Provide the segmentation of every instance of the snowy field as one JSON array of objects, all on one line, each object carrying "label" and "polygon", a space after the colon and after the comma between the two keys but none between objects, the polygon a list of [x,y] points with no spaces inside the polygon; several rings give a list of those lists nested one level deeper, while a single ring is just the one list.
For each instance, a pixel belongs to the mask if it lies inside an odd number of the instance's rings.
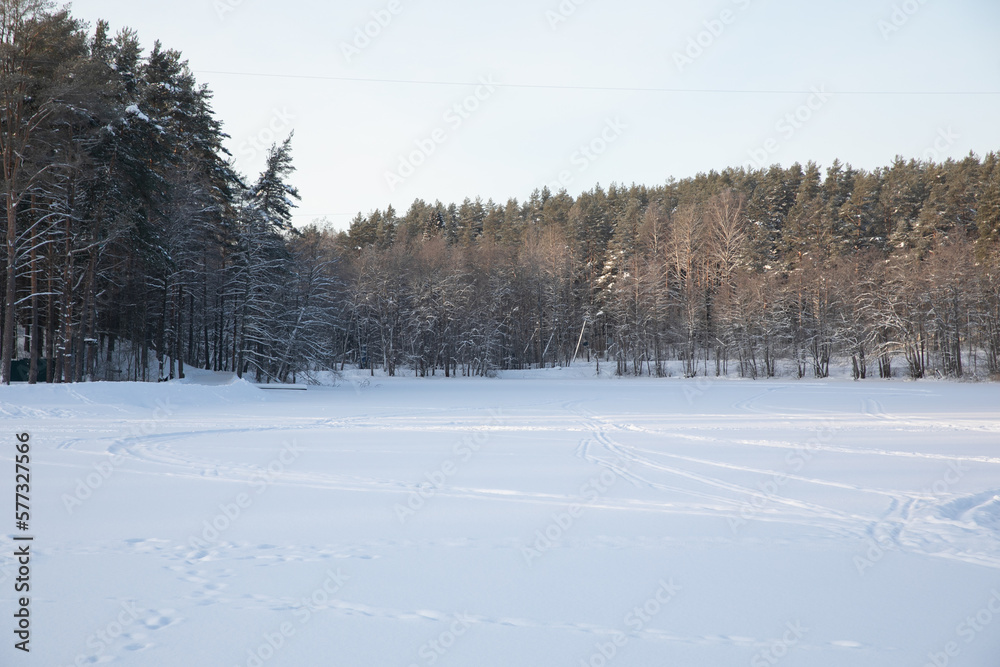
[{"label": "snowy field", "polygon": [[[243,382],[178,382],[158,385],[104,384],[0,388],[0,419],[7,444],[1,449],[0,580],[0,664],[58,667],[109,663],[147,667],[410,667],[751,666],[850,667],[995,666],[1000,662],[1000,385],[934,382],[595,380],[576,370],[509,374],[502,380],[361,378],[307,391],[263,391]],[[15,433],[31,433],[31,653],[14,650],[14,455]]]}]

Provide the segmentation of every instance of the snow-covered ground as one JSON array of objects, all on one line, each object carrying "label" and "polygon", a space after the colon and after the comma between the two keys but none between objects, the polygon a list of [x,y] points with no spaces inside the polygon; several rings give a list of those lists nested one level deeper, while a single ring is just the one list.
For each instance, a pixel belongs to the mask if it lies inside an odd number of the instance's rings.
[{"label": "snow-covered ground", "polygon": [[[857,667],[994,666],[1000,659],[1000,385],[936,382],[714,381],[586,378],[588,371],[510,373],[504,380],[354,378],[335,387],[281,392],[206,378],[157,385],[105,384],[0,388],[0,489],[6,499],[0,527],[0,664],[56,667],[108,663],[149,667],[354,666],[358,667],[759,666]],[[31,654],[14,650],[14,435],[24,430],[32,435]]]}]

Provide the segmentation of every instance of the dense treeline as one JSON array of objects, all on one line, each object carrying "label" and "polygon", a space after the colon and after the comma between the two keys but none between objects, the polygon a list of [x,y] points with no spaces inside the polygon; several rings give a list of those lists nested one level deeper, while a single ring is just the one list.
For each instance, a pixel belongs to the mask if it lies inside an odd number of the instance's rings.
[{"label": "dense treeline", "polygon": [[185,365],[253,373],[259,378],[285,379],[300,366],[312,340],[300,335],[303,328],[327,323],[332,292],[323,285],[330,277],[307,237],[289,234],[296,191],[286,181],[292,170],[289,140],[271,149],[263,175],[249,185],[234,171],[222,143],[226,137],[211,110],[211,92],[197,84],[180,54],[156,44],[146,55],[132,30],[112,35],[103,21],[91,31],[67,12],[41,0],[1,0],[0,5],[0,143],[5,221],[4,272],[0,277],[3,381],[18,373],[30,381],[69,382],[87,379],[153,379],[183,376]]},{"label": "dense treeline", "polygon": [[488,373],[493,370],[569,363],[582,356],[610,362],[619,373],[662,375],[670,373],[772,377],[784,369],[800,377],[827,377],[836,358],[851,366],[855,377],[906,375],[981,376],[1000,374],[1000,275],[998,271],[998,229],[1000,225],[1000,171],[997,153],[939,164],[898,159],[889,167],[867,172],[836,162],[823,173],[816,164],[759,170],[732,169],[654,187],[599,187],[574,198],[565,193],[535,192],[526,203],[465,201],[459,206],[415,202],[404,216],[390,209],[359,217],[337,241],[344,247],[348,325],[340,333],[344,360],[382,366],[391,374],[403,366],[417,373]]},{"label": "dense treeline", "polygon": [[147,54],[128,29],[113,36],[104,22],[92,29],[43,0],[0,0],[0,143],[5,221],[0,280],[0,365],[4,381],[150,380],[183,377],[187,367],[236,372],[259,381],[290,381],[350,365],[397,374],[489,375],[498,370],[567,364],[578,358],[609,365],[619,373],[825,377],[837,362],[852,367],[855,377],[1000,376],[1000,155],[934,163],[900,159],[885,168],[864,172],[836,162],[823,172],[815,163],[759,170],[731,169],[652,187],[597,187],[576,197],[541,189],[524,202],[414,203],[404,215],[390,208],[357,217],[346,232],[313,226],[297,231],[290,225],[296,198],[290,140],[271,148],[264,173],[250,183],[235,171],[223,144],[226,137],[211,108],[211,91],[198,85],[180,54],[156,44]]}]

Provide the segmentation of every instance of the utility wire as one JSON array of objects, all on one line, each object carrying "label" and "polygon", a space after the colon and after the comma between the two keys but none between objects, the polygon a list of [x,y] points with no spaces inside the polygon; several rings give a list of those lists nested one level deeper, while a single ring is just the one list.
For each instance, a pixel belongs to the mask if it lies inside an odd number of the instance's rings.
[{"label": "utility wire", "polygon": [[[492,86],[498,88],[535,90],[554,90],[608,92],[633,92],[695,94],[728,94],[773,95],[808,94],[817,92],[813,90],[735,89],[718,89],[643,87],[587,86],[538,84],[498,83],[488,82]],[[352,83],[372,83],[436,86],[468,87],[483,85],[484,82],[391,79],[375,78],[241,72],[204,70],[197,70],[198,74],[303,80],[330,81]],[[828,94],[842,96],[846,95],[855,96],[993,96],[1000,95],[1000,91],[947,91],[933,90],[921,91],[831,90]]]}]

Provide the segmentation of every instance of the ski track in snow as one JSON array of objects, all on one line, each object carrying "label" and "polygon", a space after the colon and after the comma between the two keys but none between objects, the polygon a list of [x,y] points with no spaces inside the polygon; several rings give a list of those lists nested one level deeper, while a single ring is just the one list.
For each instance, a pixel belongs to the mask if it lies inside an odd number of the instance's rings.
[{"label": "ski track in snow", "polygon": [[[134,412],[93,400],[74,388],[66,393],[86,409],[0,404],[0,419],[40,422],[39,433],[61,433],[51,450],[77,456],[76,463],[49,456],[50,464],[90,471],[88,460],[111,456],[123,460],[120,474],[244,485],[262,470],[250,462],[218,457],[220,451],[239,453],[230,443],[266,436],[268,444],[324,433],[350,433],[353,442],[364,442],[366,435],[399,432],[437,435],[482,433],[566,444],[565,461],[582,463],[596,474],[607,469],[626,482],[586,506],[598,512],[734,519],[755,499],[763,504],[750,520],[810,531],[802,540],[858,543],[889,540],[900,553],[1000,569],[1000,487],[968,493],[947,491],[939,496],[922,491],[890,488],[891,478],[877,486],[822,476],[822,465],[793,472],[758,457],[749,464],[726,456],[735,447],[762,454],[801,451],[804,439],[826,419],[855,434],[849,444],[837,444],[837,436],[811,445],[814,456],[964,465],[999,472],[1000,457],[958,452],[923,451],[860,445],[856,432],[973,435],[1000,434],[1000,421],[976,414],[965,419],[892,414],[881,399],[865,398],[858,412],[785,407],[780,413],[764,404],[781,400],[782,387],[771,387],[733,403],[729,414],[617,414],[599,409],[592,398],[508,405],[503,423],[487,424],[482,410],[463,405],[412,410],[383,410],[348,416],[320,417],[225,415],[216,420],[171,418],[151,433],[120,436],[141,419]],[[359,540],[331,545],[219,542],[201,550],[179,541],[141,537],[118,542],[66,543],[39,549],[42,558],[127,556],[151,560],[176,580],[176,596],[158,608],[145,608],[138,623],[85,665],[124,660],[162,645],[161,631],[186,623],[185,608],[212,607],[266,613],[294,611],[301,602],[293,597],[231,591],[230,580],[238,576],[233,564],[250,562],[254,567],[379,560],[416,549],[519,551],[530,544],[525,535],[486,540],[472,538]],[[400,498],[426,487],[417,478],[290,466],[272,478],[274,486],[385,496],[386,512]],[[800,538],[763,538],[723,533],[716,537],[566,536],[553,546],[572,549],[639,550],[733,545],[795,546]],[[577,495],[519,488],[471,486],[460,478],[435,491],[435,502],[494,503],[564,508],[580,503]],[[458,610],[399,609],[367,604],[345,596],[327,601],[318,610],[337,616],[374,618],[401,623],[448,624]],[[609,638],[622,629],[579,622],[470,614],[466,619],[474,626],[541,630]],[[709,647],[728,646],[757,650],[773,646],[773,638],[718,635],[683,636],[652,626],[627,635],[643,642]],[[855,650],[884,654],[898,649],[843,638],[820,642],[808,639],[795,645],[797,651],[836,651],[848,661]],[[821,503],[785,489],[779,494],[766,494],[756,483],[779,476],[803,490],[820,490],[864,502]],[[85,434],[60,429],[59,420],[75,420],[95,407],[122,414],[117,428],[97,418]],[[928,395],[926,391],[908,389],[882,398]],[[12,563],[7,555],[0,557],[0,568]],[[788,431],[802,436],[800,442],[785,436]],[[779,424],[782,435],[766,437]],[[203,443],[227,442],[204,450]]]},{"label": "ski track in snow", "polygon": [[[757,468],[622,445],[610,434],[634,432],[709,444],[729,444],[791,450],[800,449],[803,444],[779,440],[719,438],[645,428],[631,423],[617,424],[584,408],[586,399],[561,404],[564,412],[578,418],[577,427],[586,434],[577,447],[576,455],[594,465],[608,469],[636,486],[697,499],[692,503],[660,502],[635,499],[604,499],[590,506],[604,510],[659,512],[693,515],[735,517],[748,498],[763,497],[773,506],[760,513],[756,520],[821,528],[835,536],[851,538],[874,537],[874,527],[892,525],[891,536],[897,548],[927,556],[956,559],[1000,569],[996,537],[1000,523],[1000,490],[928,504],[921,493],[908,494],[806,477],[782,471]],[[255,468],[195,457],[189,453],[170,448],[169,444],[220,435],[249,434],[330,428],[396,429],[442,431],[465,431],[469,428],[451,424],[392,424],[393,420],[412,420],[412,414],[379,416],[364,415],[349,419],[313,421],[297,425],[192,431],[137,437],[111,445],[109,453],[124,452],[137,459],[170,467],[177,476],[215,477],[221,481],[244,482],[259,471]],[[891,508],[882,516],[852,514],[816,504],[776,495],[766,496],[761,490],[652,460],[654,456],[762,476],[785,475],[788,479],[889,498]],[[286,472],[281,475],[278,484],[345,491],[395,493],[417,489],[411,482],[340,475]],[[577,497],[456,486],[437,492],[442,497],[570,506],[579,501]],[[813,444],[813,450],[824,453],[911,458],[972,463],[1000,464],[999,457],[951,455]],[[864,416],[889,421],[903,430],[926,430],[928,422],[890,418],[878,402],[870,402]],[[750,414],[767,414],[766,410],[754,407],[755,401],[772,395],[777,389],[770,389],[732,406]],[[940,430],[1000,430],[989,425],[967,426],[935,421],[932,426]],[[963,552],[955,545],[985,542],[993,553]],[[697,483],[694,489],[651,478],[656,473]],[[540,427],[506,426],[497,430],[534,432]],[[566,432],[568,427],[557,423],[546,430]],[[441,411],[451,416],[463,408],[452,407]],[[851,423],[842,419],[837,424]]]},{"label": "ski track in snow", "polygon": [[[902,534],[916,528],[912,510],[922,496],[810,478],[778,470],[769,470],[674,454],[668,451],[624,446],[611,437],[610,432],[636,432],[668,439],[678,439],[709,444],[731,444],[791,450],[800,449],[803,444],[778,440],[721,438],[647,428],[632,423],[616,424],[583,408],[586,399],[564,403],[559,407],[568,414],[580,418],[576,427],[587,434],[576,450],[577,457],[606,468],[637,486],[694,497],[706,502],[687,506],[634,500],[626,502],[605,501],[593,506],[608,509],[722,514],[731,517],[748,498],[765,496],[760,490],[654,461],[652,456],[764,476],[785,475],[788,479],[889,497],[892,508],[881,517],[851,515],[826,507],[778,496],[768,497],[769,502],[786,506],[784,513],[769,511],[759,520],[780,521],[804,525],[820,525],[837,535],[854,537],[871,534],[871,525],[893,523],[899,528],[893,533],[903,546]],[[257,435],[270,432],[294,436],[296,431],[343,428],[466,431],[470,428],[449,424],[413,425],[411,412],[385,415],[363,415],[351,418],[303,420],[300,424],[181,431],[119,439],[106,449],[108,454],[125,454],[137,460],[167,466],[171,475],[186,477],[212,477],[220,481],[245,482],[261,471],[257,467],[207,459],[168,446],[225,435]],[[921,507],[924,516],[932,515],[947,526],[922,527],[923,531],[944,539],[945,527],[968,531],[980,527],[996,530],[1000,521],[1000,490],[976,494],[983,504],[972,504],[960,515],[946,509],[973,502],[960,496],[936,508]],[[283,472],[274,483],[344,491],[397,493],[418,488],[410,482],[343,475]],[[519,493],[496,489],[472,489],[455,486],[437,493],[455,498],[570,505],[579,500],[571,496]],[[813,449],[821,452],[996,464],[1000,464],[1000,457],[944,455],[929,453],[853,448],[813,443]],[[871,400],[866,415],[891,422],[906,430],[926,430],[929,424],[889,417],[879,402]],[[656,472],[697,482],[699,486],[730,493],[726,495],[655,481],[635,471]],[[754,403],[778,390],[769,389],[732,406],[747,413],[766,415],[766,410],[754,407]],[[1000,424],[970,427],[936,421],[933,426],[942,430],[979,430],[1000,431]],[[477,429],[535,433],[540,427],[508,426],[494,427],[482,426]],[[909,535],[909,546],[930,542],[928,534]],[[560,433],[571,429],[558,423],[541,429]],[[69,449],[82,440],[70,438],[58,446]],[[467,408],[453,407],[439,410],[451,416]],[[596,446],[609,455],[609,459],[591,453]],[[1000,568],[1000,558],[988,558],[984,562]],[[921,553],[956,557],[956,553]]]},{"label": "ski track in snow", "polygon": [[[619,425],[583,409],[579,400],[562,407],[582,416],[593,434],[579,444],[577,455],[595,464],[608,467],[624,478],[660,491],[677,492],[718,504],[711,507],[715,514],[734,516],[733,509],[741,506],[748,497],[764,498],[772,504],[785,506],[784,511],[769,511],[757,520],[823,527],[835,535],[853,538],[874,536],[874,526],[893,525],[892,537],[897,548],[928,556],[956,559],[1000,569],[1000,489],[969,496],[951,496],[947,499],[928,500],[923,493],[904,493],[806,477],[783,471],[757,468],[670,453],[666,451],[623,446],[609,435],[613,431],[631,431],[672,438],[717,444],[735,444],[783,449],[799,449],[802,444],[769,440],[723,439],[647,429],[629,423]],[[780,475],[791,480],[887,497],[891,508],[882,516],[848,514],[831,508],[774,495],[768,496],[758,489],[739,485],[682,468],[656,463],[651,456],[754,474],[764,478]],[[813,444],[814,451],[872,456],[895,456],[959,462],[1000,464],[1000,457],[955,456],[841,447]],[[707,488],[731,492],[736,495],[718,495],[704,491],[695,491],[654,481],[634,470],[665,473],[669,476],[692,480]],[[774,392],[770,390],[733,406],[754,413],[753,402]],[[963,553],[954,546],[963,543],[969,545],[981,544],[988,550]],[[595,444],[612,456],[610,461],[591,453]],[[951,424],[938,424],[943,428],[961,428]],[[879,418],[885,418],[879,405]]]}]

